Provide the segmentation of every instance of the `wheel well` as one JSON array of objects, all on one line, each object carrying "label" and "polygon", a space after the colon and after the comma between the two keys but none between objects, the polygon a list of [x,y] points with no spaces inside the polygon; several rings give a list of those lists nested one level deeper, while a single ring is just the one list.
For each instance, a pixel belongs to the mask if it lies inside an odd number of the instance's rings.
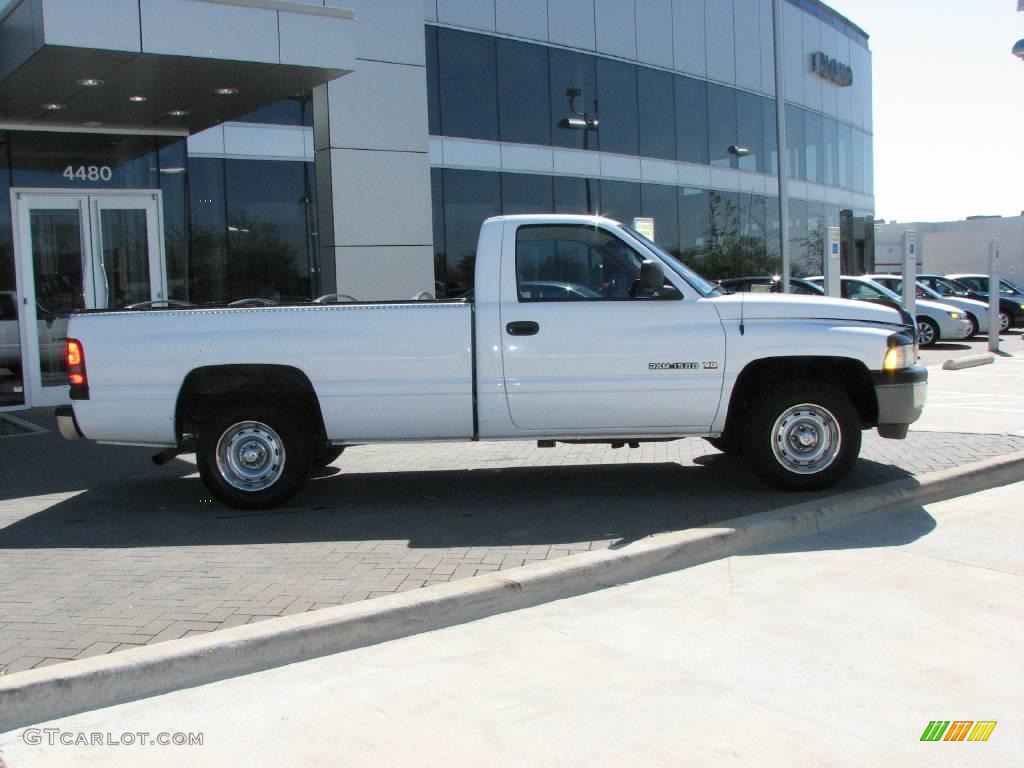
[{"label": "wheel well", "polygon": [[866,366],[859,361],[847,358],[817,357],[785,357],[755,361],[747,365],[739,375],[732,391],[725,429],[725,435],[739,436],[746,421],[746,415],[761,393],[802,381],[812,381],[816,383],[831,383],[846,391],[860,418],[863,429],[877,425],[878,404],[871,378]]},{"label": "wheel well", "polygon": [[326,439],[324,426],[318,398],[308,377],[300,370],[291,366],[240,364],[202,367],[190,372],[183,383],[178,396],[176,411],[176,432],[180,441],[184,435],[198,433],[213,415],[224,408],[246,400],[273,402],[286,407],[306,422],[306,427],[322,439]]}]

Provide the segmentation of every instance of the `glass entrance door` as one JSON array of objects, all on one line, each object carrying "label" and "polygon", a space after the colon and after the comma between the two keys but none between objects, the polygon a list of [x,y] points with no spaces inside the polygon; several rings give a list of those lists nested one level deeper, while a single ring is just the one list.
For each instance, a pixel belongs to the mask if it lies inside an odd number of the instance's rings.
[{"label": "glass entrance door", "polygon": [[159,192],[94,194],[16,191],[11,191],[15,217],[23,371],[27,405],[46,406],[67,402],[68,393],[63,352],[69,314],[77,309],[115,308],[166,297],[166,288]]}]

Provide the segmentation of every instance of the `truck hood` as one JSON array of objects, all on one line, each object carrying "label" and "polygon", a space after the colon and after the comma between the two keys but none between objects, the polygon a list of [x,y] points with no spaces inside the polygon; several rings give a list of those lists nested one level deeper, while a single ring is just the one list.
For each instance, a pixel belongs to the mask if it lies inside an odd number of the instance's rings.
[{"label": "truck hood", "polygon": [[828,297],[747,292],[730,294],[711,298],[723,320],[739,319],[742,313],[744,320],[801,318],[816,319],[835,319],[903,325],[900,314],[892,308],[867,302]]}]

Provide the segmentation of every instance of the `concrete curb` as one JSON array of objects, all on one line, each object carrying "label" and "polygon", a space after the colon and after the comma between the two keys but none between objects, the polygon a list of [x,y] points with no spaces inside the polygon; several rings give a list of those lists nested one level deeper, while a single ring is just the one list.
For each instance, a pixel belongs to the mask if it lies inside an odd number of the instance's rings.
[{"label": "concrete curb", "polygon": [[922,504],[1024,480],[1024,451],[960,467],[739,518],[733,527],[710,526],[656,535],[615,549],[583,553],[377,599],[273,619],[137,649],[31,670],[0,678],[0,732],[124,702],[455,625],[672,571],[725,557],[786,538],[824,531],[884,508],[907,503]]},{"label": "concrete curb", "polygon": [[980,353],[947,360],[941,367],[945,370],[957,370],[994,363],[995,358],[993,354],[989,353]]}]

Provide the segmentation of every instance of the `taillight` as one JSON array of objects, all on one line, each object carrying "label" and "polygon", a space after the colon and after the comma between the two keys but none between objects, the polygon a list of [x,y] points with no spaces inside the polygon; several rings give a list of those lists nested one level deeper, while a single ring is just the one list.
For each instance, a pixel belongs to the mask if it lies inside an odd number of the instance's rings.
[{"label": "taillight", "polygon": [[85,364],[84,349],[82,343],[75,339],[68,339],[66,343],[66,363],[68,379],[70,386],[70,399],[84,400],[89,399],[88,379]]}]

